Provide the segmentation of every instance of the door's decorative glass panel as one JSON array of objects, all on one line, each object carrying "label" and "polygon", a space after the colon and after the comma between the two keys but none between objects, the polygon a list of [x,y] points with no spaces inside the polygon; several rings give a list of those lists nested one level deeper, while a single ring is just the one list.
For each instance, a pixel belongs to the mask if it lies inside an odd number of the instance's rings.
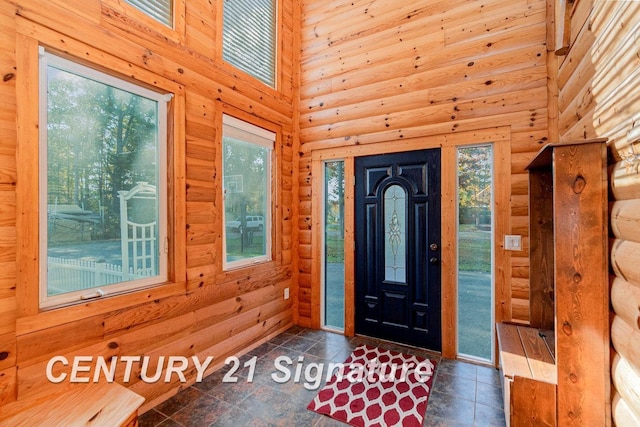
[{"label": "door's decorative glass panel", "polygon": [[405,189],[399,185],[394,184],[388,187],[384,193],[384,216],[385,238],[385,280],[403,283],[406,282],[406,203],[407,196]]}]

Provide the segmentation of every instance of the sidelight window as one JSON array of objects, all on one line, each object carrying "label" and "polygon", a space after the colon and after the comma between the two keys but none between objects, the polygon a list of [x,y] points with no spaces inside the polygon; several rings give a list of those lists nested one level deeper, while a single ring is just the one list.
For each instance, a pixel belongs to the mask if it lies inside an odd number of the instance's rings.
[{"label": "sidelight window", "polygon": [[488,145],[461,147],[457,149],[458,195],[458,272],[458,354],[475,359],[492,361],[493,353],[493,316],[493,238],[494,233],[493,200],[494,196],[493,169],[493,145]]}]

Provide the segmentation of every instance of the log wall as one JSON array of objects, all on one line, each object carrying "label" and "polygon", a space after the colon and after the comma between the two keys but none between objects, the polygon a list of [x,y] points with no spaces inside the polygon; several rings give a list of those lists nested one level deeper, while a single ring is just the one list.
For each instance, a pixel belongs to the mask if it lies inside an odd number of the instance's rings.
[{"label": "log wall", "polygon": [[[350,2],[324,2],[302,1],[300,117],[301,156],[299,165],[300,205],[300,248],[299,313],[301,325],[313,325],[319,322],[319,302],[314,289],[320,287],[314,267],[314,234],[312,218],[314,181],[322,179],[314,175],[312,164],[318,153],[334,151],[350,156],[457,144],[457,136],[500,127],[506,129],[507,153],[499,160],[504,169],[497,178],[507,191],[506,200],[497,213],[497,220],[505,224],[501,232],[524,235],[523,251],[504,254],[506,266],[498,266],[496,281],[498,318],[524,323],[528,322],[528,202],[527,175],[524,168],[537,150],[548,140],[546,20],[545,0],[528,0],[471,2],[462,0],[421,0],[409,2],[355,0]],[[443,279],[443,293],[456,295],[451,281]],[[443,217],[443,228],[455,229],[447,222]],[[473,142],[473,137],[460,137],[460,141]],[[495,250],[501,252],[501,233]],[[443,256],[443,263],[456,262]],[[441,136],[442,141],[426,145]]]},{"label": "log wall", "polygon": [[[221,61],[221,3],[204,0],[175,1],[178,13],[175,32],[164,27],[120,0],[0,0],[0,100],[0,300],[0,405],[34,395],[46,395],[52,386],[44,375],[47,362],[52,356],[124,356],[147,355],[157,361],[159,356],[215,356],[213,365],[219,366],[227,356],[247,350],[292,325],[294,314],[292,300],[283,300],[283,288],[294,286],[297,231],[297,163],[294,159],[298,151],[294,136],[294,62],[296,58],[294,24],[299,15],[291,0],[279,0],[280,25],[278,91],[265,86]],[[34,210],[24,202],[33,197],[29,183],[37,173],[37,158],[23,157],[33,144],[33,128],[27,119],[16,123],[16,113],[30,117],[38,103],[23,96],[38,68],[32,54],[40,43],[120,74],[124,74],[148,84],[175,89],[172,129],[177,149],[171,156],[173,174],[172,239],[175,245],[172,284],[61,309],[39,312],[29,274],[37,264],[33,258],[19,257],[38,245],[37,228],[29,227]],[[221,112],[226,111],[277,132],[273,246],[274,261],[231,272],[222,272],[222,180],[220,174]],[[181,385],[175,375],[170,382],[147,383],[139,380],[139,362],[127,386],[146,398],[145,409],[175,394]],[[189,383],[195,381],[195,372],[191,367],[186,374]]]},{"label": "log wall", "polygon": [[562,140],[567,141],[586,138],[609,137],[610,159],[610,217],[611,239],[610,245],[612,325],[611,330],[612,348],[612,415],[614,423],[621,426],[640,425],[640,346],[640,274],[638,270],[638,251],[640,245],[640,180],[638,172],[640,144],[640,55],[640,3],[628,1],[579,0],[570,7],[566,18],[569,44],[568,54],[558,58],[557,76],[558,82],[558,129]]}]

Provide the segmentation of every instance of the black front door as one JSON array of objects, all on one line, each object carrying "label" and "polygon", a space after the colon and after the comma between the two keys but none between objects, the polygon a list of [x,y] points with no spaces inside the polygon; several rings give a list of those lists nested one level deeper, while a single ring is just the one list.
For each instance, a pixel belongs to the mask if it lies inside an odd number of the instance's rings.
[{"label": "black front door", "polygon": [[440,252],[440,149],[427,150],[356,158],[355,166],[356,176],[355,203],[356,225],[356,333],[437,350],[441,350],[441,322],[440,297],[441,293]]}]

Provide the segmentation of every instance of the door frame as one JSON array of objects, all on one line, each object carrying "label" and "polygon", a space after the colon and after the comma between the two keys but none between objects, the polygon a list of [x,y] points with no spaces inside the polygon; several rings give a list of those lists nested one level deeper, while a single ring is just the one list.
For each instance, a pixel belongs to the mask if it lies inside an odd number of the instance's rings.
[{"label": "door frame", "polygon": [[[499,322],[511,319],[511,252],[504,250],[504,235],[511,233],[511,211],[510,206],[511,184],[511,127],[504,126],[478,130],[367,144],[312,150],[312,195],[311,218],[311,326],[317,328],[321,326],[322,257],[323,233],[323,180],[315,177],[322,177],[323,161],[328,160],[343,160],[345,164],[345,282],[345,336],[353,336],[355,332],[355,187],[354,183],[355,157],[436,148],[441,148],[441,218],[455,218],[457,214],[457,147],[492,143],[494,148],[494,263],[494,321]],[[442,221],[441,252],[441,263],[442,357],[452,359],[457,357],[457,223]]]}]

